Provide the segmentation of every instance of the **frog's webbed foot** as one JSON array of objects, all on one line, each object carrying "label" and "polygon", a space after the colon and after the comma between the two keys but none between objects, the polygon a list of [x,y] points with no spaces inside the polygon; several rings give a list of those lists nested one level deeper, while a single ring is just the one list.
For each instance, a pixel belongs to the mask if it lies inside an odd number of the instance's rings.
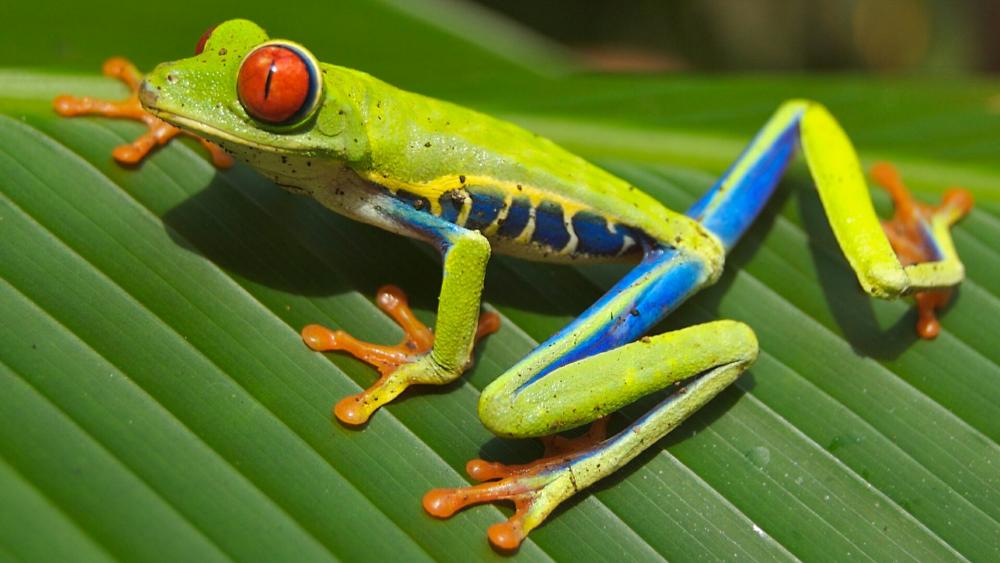
[{"label": "frog's webbed foot", "polygon": [[517,465],[508,465],[476,459],[470,461],[465,468],[470,477],[478,481],[487,481],[476,485],[458,488],[440,488],[429,491],[423,498],[424,509],[430,514],[439,518],[448,518],[458,511],[470,505],[501,501],[513,501],[516,511],[507,521],[490,526],[487,532],[490,542],[501,549],[510,550],[516,549],[530,531],[536,527],[560,504],[578,491],[573,470],[574,460],[586,455],[592,447],[575,452],[541,458],[532,463]]},{"label": "frog's webbed foot", "polygon": [[[930,206],[915,200],[905,186],[896,168],[889,163],[881,162],[874,164],[871,173],[874,181],[888,191],[893,201],[895,209],[893,217],[882,222],[883,229],[902,266],[938,260],[932,225],[937,221],[943,220],[947,225],[953,224],[970,211],[973,203],[972,195],[964,189],[952,188],[946,191],[939,206]],[[918,310],[917,332],[923,339],[934,339],[940,331],[940,325],[936,316],[936,310],[945,306],[950,299],[952,288],[945,288],[936,290],[920,291],[914,294]]]},{"label": "frog's webbed foot", "polygon": [[111,154],[121,164],[136,165],[151,152],[153,148],[164,145],[179,134],[186,135],[196,139],[210,154],[214,165],[219,168],[227,168],[233,165],[233,159],[217,145],[198,136],[178,128],[156,117],[142,108],[138,98],[138,89],[142,78],[135,66],[124,58],[114,57],[105,62],[102,69],[104,75],[120,80],[132,91],[128,98],[118,101],[111,101],[88,97],[58,96],[53,101],[54,110],[59,114],[68,117],[84,115],[94,115],[139,121],[147,125],[148,131],[131,143],[116,147]]},{"label": "frog's webbed foot", "polygon": [[607,436],[608,416],[595,421],[586,433],[578,437],[547,436],[540,439],[545,447],[544,456],[528,464],[509,465],[477,459],[470,460],[466,466],[467,474],[481,484],[466,487],[433,489],[423,497],[423,506],[428,513],[438,518],[447,518],[469,505],[509,500],[515,504],[515,514],[505,522],[492,525],[487,532],[491,543],[501,549],[512,550],[517,548],[530,530],[534,529],[560,504],[578,491],[574,468],[576,460],[598,452]]},{"label": "frog's webbed foot", "polygon": [[[308,325],[300,331],[304,342],[315,351],[344,351],[379,370],[381,377],[368,389],[358,394],[345,397],[334,408],[334,415],[344,423],[356,425],[365,423],[374,411],[400,394],[405,388],[414,383],[434,383],[425,378],[427,366],[420,369],[416,364],[427,359],[434,342],[433,332],[414,315],[402,290],[394,286],[384,286],[377,291],[376,305],[395,321],[404,331],[404,339],[398,345],[382,345],[360,341],[343,331],[330,329],[317,325]],[[480,316],[475,338],[477,340],[499,329],[499,315],[487,311]],[[416,369],[405,369],[412,366]]]}]

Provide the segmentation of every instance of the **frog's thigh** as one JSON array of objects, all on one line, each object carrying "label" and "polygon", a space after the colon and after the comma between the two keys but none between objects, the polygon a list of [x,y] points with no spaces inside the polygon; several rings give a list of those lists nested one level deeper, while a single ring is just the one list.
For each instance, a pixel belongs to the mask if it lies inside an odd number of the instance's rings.
[{"label": "frog's thigh", "polygon": [[758,344],[753,331],[746,325],[737,321],[720,320],[646,338],[561,367],[506,395],[501,385],[490,385],[481,396],[479,411],[484,424],[498,435],[513,437],[540,436],[576,427],[611,413],[646,395],[693,377],[654,411],[659,420],[656,432],[664,434],[726,387],[757,358]]}]

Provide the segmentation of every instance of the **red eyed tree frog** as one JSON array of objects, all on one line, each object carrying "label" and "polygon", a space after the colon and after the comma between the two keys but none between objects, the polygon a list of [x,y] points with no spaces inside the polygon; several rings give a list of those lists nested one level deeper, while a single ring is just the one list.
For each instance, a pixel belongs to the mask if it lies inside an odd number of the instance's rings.
[{"label": "red eyed tree frog", "polygon": [[[532,464],[511,467],[475,459],[466,468],[481,485],[427,492],[423,507],[434,516],[445,517],[470,504],[509,499],[517,506],[513,518],[491,527],[487,535],[497,547],[513,549],[565,499],[619,469],[733,382],[756,358],[759,346],[750,326],[725,319],[650,337],[644,334],[691,295],[718,280],[727,254],[768,201],[798,145],[802,148],[836,239],[865,292],[886,299],[915,294],[921,311],[918,333],[932,338],[939,329],[933,313],[965,275],[948,230],[973,205],[968,192],[951,189],[934,209],[912,202],[893,167],[881,163],[874,171],[875,180],[889,189],[896,206],[895,219],[879,225],[852,144],[826,109],[811,101],[784,102],[722,178],[686,213],[675,212],[626,182],[524,129],[466,108],[398,89],[362,72],[319,62],[303,45],[272,38],[251,21],[233,20],[208,30],[192,58],[161,64],[145,77],[119,58],[104,69],[131,84],[136,93],[125,103],[61,97],[54,104],[62,114],[94,113],[145,120],[151,132],[115,153],[121,161],[136,162],[180,131],[203,137],[292,192],[309,195],[336,212],[434,245],[442,253],[444,274],[434,332],[414,318],[399,288],[381,289],[376,303],[403,327],[407,337],[398,347],[364,343],[314,324],[301,330],[303,339],[314,351],[343,350],[377,367],[383,376],[369,389],[339,402],[333,412],[345,424],[358,425],[412,384],[448,384],[467,368],[476,339],[498,328],[497,315],[479,313],[485,268],[492,251],[546,262],[635,260],[638,264],[599,301],[489,385],[480,396],[479,415],[484,425],[501,437],[544,437],[596,421],[591,432],[578,440],[548,440],[548,455]],[[604,436],[605,417],[642,396],[667,389],[667,398],[616,436]],[[217,165],[228,165],[228,156],[206,141]]]}]

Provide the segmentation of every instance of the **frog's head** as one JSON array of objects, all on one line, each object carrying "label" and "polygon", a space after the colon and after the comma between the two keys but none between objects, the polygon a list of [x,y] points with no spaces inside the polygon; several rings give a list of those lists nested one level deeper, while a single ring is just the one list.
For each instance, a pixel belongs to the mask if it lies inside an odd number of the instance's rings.
[{"label": "frog's head", "polygon": [[146,109],[172,124],[219,142],[237,153],[323,156],[344,160],[351,160],[344,137],[357,138],[355,115],[324,83],[324,69],[308,50],[294,42],[270,39],[263,29],[247,20],[229,20],[206,32],[199,42],[194,57],[159,65],[145,77],[139,92],[140,101]]}]

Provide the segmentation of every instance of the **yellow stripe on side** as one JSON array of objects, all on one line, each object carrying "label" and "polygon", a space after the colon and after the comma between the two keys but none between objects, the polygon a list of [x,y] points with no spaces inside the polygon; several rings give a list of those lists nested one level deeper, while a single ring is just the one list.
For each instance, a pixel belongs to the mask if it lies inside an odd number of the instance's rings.
[{"label": "yellow stripe on side", "polygon": [[504,204],[497,216],[492,223],[482,230],[482,233],[488,238],[495,234],[499,229],[501,225],[506,219],[513,201],[513,196],[507,193],[504,197]]},{"label": "yellow stripe on side", "polygon": [[899,262],[884,233],[871,201],[856,152],[841,127],[823,106],[810,103],[800,124],[802,147],[832,229],[849,263],[856,273],[863,288],[872,295],[887,298],[896,297],[910,290],[907,274]]},{"label": "yellow stripe on side", "polygon": [[441,209],[439,200],[442,195],[450,191],[471,186],[486,188],[495,188],[505,195],[510,194],[522,195],[528,198],[533,209],[543,201],[551,202],[561,206],[566,216],[571,216],[579,211],[590,207],[574,200],[536,187],[482,175],[446,175],[424,182],[411,182],[383,176],[375,171],[361,174],[370,181],[383,186],[393,192],[404,190],[427,198],[431,203],[432,214],[440,215]]}]

